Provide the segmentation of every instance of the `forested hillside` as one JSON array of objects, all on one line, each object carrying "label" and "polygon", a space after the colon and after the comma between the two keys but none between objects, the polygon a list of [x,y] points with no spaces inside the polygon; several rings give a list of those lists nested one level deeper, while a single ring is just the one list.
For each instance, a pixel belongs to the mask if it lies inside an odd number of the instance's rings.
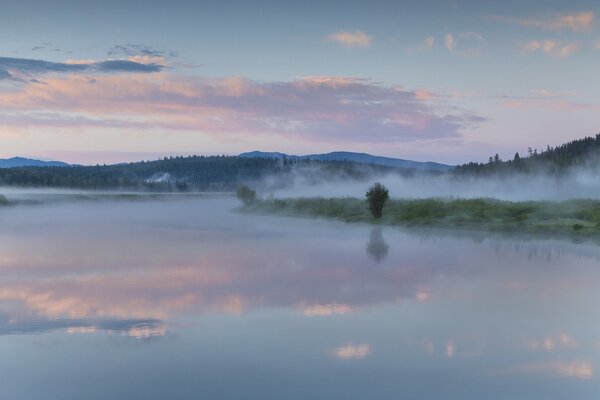
[{"label": "forested hillside", "polygon": [[251,158],[231,156],[191,156],[165,158],[161,160],[112,165],[55,167],[28,167],[5,169],[0,169],[0,185],[89,189],[123,189],[165,191],[178,191],[199,190],[222,191],[232,190],[242,183],[259,183],[267,177],[273,183],[282,185],[299,174],[310,180],[325,180],[333,176],[351,179],[365,179],[377,173],[388,172],[396,169],[387,167],[339,161],[297,160],[269,158]]},{"label": "forested hillside", "polygon": [[476,163],[472,162],[455,167],[454,172],[460,174],[469,174],[512,173],[516,172],[529,173],[545,172],[555,174],[560,174],[568,171],[574,167],[581,167],[592,168],[600,166],[600,133],[594,137],[587,137],[569,142],[553,148],[549,146],[543,151],[529,148],[527,156],[523,157],[518,153],[510,160],[503,161],[497,155],[490,157],[488,163]]},{"label": "forested hillside", "polygon": [[[407,176],[418,172],[414,170],[348,161],[317,160],[301,158],[272,157],[206,156],[167,157],[161,160],[112,165],[54,167],[23,167],[0,169],[0,185],[106,190],[116,189],[162,191],[232,191],[243,183],[259,186],[268,182],[271,187],[282,187],[299,177],[306,182],[324,182],[342,179],[363,180],[376,179],[387,173],[395,173]],[[455,176],[525,173],[545,173],[562,174],[574,167],[593,168],[600,167],[600,134],[593,137],[588,137],[541,151],[529,149],[525,158],[516,153],[513,159],[504,161],[497,155],[490,158],[487,163],[471,163],[460,165],[449,172],[429,171],[419,173],[436,175],[448,173]]]}]

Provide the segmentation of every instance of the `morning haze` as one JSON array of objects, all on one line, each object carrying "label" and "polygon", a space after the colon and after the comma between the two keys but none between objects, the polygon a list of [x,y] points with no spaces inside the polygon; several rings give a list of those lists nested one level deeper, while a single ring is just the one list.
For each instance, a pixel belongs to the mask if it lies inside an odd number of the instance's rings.
[{"label": "morning haze", "polygon": [[585,1],[430,1],[331,1],[288,3],[269,1],[170,1],[0,1],[0,144],[0,298],[1,400],[44,399],[416,399],[597,399],[600,392],[600,332],[597,328],[600,275],[600,152],[599,87],[595,84],[600,46],[596,3]]}]

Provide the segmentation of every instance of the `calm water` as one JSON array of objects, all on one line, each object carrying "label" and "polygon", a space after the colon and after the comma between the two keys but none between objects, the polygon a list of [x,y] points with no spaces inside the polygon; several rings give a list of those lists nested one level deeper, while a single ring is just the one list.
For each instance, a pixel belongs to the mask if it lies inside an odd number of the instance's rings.
[{"label": "calm water", "polygon": [[237,202],[227,197],[140,201],[65,202],[0,209],[0,399],[367,399],[597,399],[600,391],[600,247],[584,243],[428,233],[323,221],[244,215],[230,212]]}]

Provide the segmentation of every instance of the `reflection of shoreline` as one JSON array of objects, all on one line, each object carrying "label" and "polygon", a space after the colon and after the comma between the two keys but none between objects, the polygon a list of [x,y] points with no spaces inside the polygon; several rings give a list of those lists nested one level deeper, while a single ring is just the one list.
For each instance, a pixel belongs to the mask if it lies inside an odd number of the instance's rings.
[{"label": "reflection of shoreline", "polygon": [[[55,207],[51,215],[42,207],[26,213],[14,208],[0,229],[0,330],[19,331],[7,321],[68,321],[59,328],[88,331],[94,325],[76,324],[82,319],[101,317],[111,320],[152,319],[166,324],[184,314],[198,315],[209,313],[236,315],[267,307],[285,308],[309,317],[339,316],[370,307],[404,300],[424,303],[436,300],[435,291],[430,290],[441,275],[465,283],[475,276],[488,279],[495,289],[517,291],[529,296],[559,284],[587,288],[600,280],[592,263],[555,261],[572,253],[597,260],[600,247],[555,240],[519,240],[519,235],[484,235],[480,232],[466,234],[450,230],[386,228],[385,235],[395,248],[391,253],[379,227],[299,220],[294,221],[228,213],[231,203],[209,200],[204,203],[192,202],[124,202],[84,204],[80,207]],[[364,268],[367,255],[377,262],[385,260],[385,268]],[[542,259],[552,263],[531,263],[530,259]],[[153,334],[144,328],[137,333]]]},{"label": "reflection of shoreline", "polygon": [[35,319],[0,321],[0,335],[25,334],[41,333],[58,330],[63,330],[69,334],[105,332],[111,334],[116,334],[141,339],[145,339],[158,336],[163,336],[166,332],[166,327],[159,319],[135,319],[103,318],[44,318],[40,317]]},{"label": "reflection of shoreline", "polygon": [[590,241],[600,244],[600,225],[588,210],[600,207],[600,200],[572,199],[561,202],[541,201],[513,202],[500,201],[493,198],[466,199],[458,198],[417,198],[413,199],[393,198],[386,203],[385,212],[376,219],[371,214],[360,198],[351,197],[337,198],[297,197],[258,199],[253,203],[242,208],[243,212],[265,215],[327,220],[380,226],[403,227],[408,229],[426,227],[458,231],[465,230],[486,233],[508,233],[523,232],[533,237],[544,238],[566,238],[576,241]]},{"label": "reflection of shoreline", "polygon": [[577,240],[573,237],[554,237],[521,233],[494,232],[462,229],[451,229],[432,227],[399,227],[398,231],[421,238],[422,240],[439,239],[466,240],[480,244],[488,243],[498,251],[505,248],[509,249],[518,254],[527,254],[529,259],[539,258],[548,260],[558,258],[562,256],[572,256],[600,261],[600,240],[596,242],[591,240]]},{"label": "reflection of shoreline", "polygon": [[600,237],[586,237],[566,234],[538,233],[533,233],[529,232],[525,233],[516,231],[512,232],[487,230],[482,230],[463,228],[424,227],[413,227],[397,227],[408,233],[412,233],[421,236],[426,235],[428,236],[435,235],[443,237],[464,238],[474,240],[472,241],[480,242],[486,239],[509,239],[523,241],[558,241],[576,244],[585,243],[591,243],[600,247]]},{"label": "reflection of shoreline", "polygon": [[[422,257],[422,252],[433,246],[442,254],[461,242],[454,240],[449,241],[447,246],[441,245],[434,235],[414,241],[422,247],[415,249],[416,253],[399,252],[384,268],[365,269],[360,257],[339,252],[345,245],[345,240],[333,242],[342,247],[330,247],[331,243],[317,240],[319,247],[312,247],[313,253],[305,253],[300,246],[281,247],[270,254],[252,246],[250,252],[236,256],[203,254],[209,258],[194,265],[167,265],[168,259],[141,270],[133,269],[119,273],[112,269],[98,270],[90,275],[73,275],[70,269],[49,277],[46,270],[41,270],[39,279],[29,275],[0,283],[0,300],[4,306],[4,318],[0,318],[0,331],[17,332],[22,328],[1,322],[33,320],[49,329],[70,328],[84,328],[97,325],[81,321],[100,315],[108,320],[127,321],[142,319],[157,321],[167,321],[178,314],[187,313],[195,314],[216,313],[239,315],[251,310],[266,307],[300,308],[305,316],[326,316],[347,314],[353,310],[402,299],[424,302],[429,298],[422,293],[440,274],[458,277],[490,273],[475,262],[479,256],[464,264],[455,264],[447,253],[443,262]],[[512,252],[527,263],[531,243],[521,244],[515,241],[497,242],[487,240],[475,247],[484,254]],[[387,243],[381,243],[381,231],[372,230],[369,242],[377,249],[374,257],[389,257]],[[524,284],[511,283],[511,290],[521,287],[528,291],[532,290],[534,282],[519,272],[514,278],[519,278]],[[564,265],[559,263],[552,266],[540,265],[547,274],[553,272],[564,273]],[[144,264],[144,256],[140,254],[136,256],[138,264]],[[76,257],[62,260],[68,263],[79,263]],[[549,283],[541,281],[540,285],[547,292]],[[406,241],[396,240],[399,246],[407,246]],[[533,252],[535,257],[545,256],[543,252]],[[291,257],[294,261],[292,266],[285,263]],[[587,280],[593,284],[595,276],[590,276]],[[574,270],[571,278],[576,279],[578,275]],[[54,327],[62,319],[63,326]],[[537,268],[532,268],[537,280]],[[510,268],[503,272],[511,275]],[[559,255],[547,261],[559,259]]]}]

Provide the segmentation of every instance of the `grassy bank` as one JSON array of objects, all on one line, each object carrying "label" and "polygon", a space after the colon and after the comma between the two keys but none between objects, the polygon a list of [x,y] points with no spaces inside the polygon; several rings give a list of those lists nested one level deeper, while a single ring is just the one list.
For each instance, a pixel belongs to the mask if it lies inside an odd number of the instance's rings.
[{"label": "grassy bank", "polygon": [[258,200],[250,205],[243,207],[243,211],[270,214],[333,219],[349,222],[363,222],[390,225],[470,229],[511,232],[555,234],[600,235],[600,201],[583,199],[560,202],[533,201],[523,202],[513,202],[490,199],[395,199],[388,201],[384,208],[382,219],[374,219],[367,208],[364,200],[353,198],[295,198],[291,199],[278,199]]}]

